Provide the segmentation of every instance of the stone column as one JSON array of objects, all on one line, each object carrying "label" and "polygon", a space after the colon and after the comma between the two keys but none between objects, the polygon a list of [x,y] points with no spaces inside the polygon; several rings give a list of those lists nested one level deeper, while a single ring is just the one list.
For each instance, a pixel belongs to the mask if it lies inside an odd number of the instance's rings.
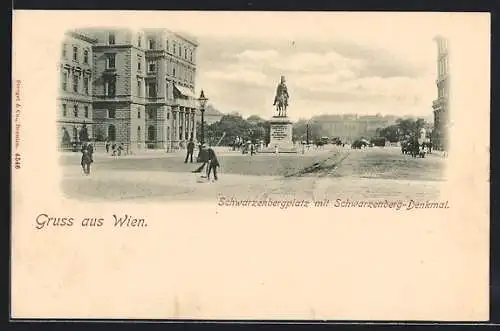
[{"label": "stone column", "polygon": [[171,135],[172,139],[173,148],[177,148],[178,146],[178,133],[179,127],[178,123],[179,119],[179,110],[178,106],[176,106],[172,108],[172,112],[173,122]]}]

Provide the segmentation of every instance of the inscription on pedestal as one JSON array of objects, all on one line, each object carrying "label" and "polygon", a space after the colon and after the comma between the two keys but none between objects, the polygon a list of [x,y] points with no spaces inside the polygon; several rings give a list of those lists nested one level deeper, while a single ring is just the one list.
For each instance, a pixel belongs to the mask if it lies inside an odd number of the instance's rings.
[{"label": "inscription on pedestal", "polygon": [[273,125],[271,128],[271,136],[273,139],[274,140],[285,140],[289,135],[288,131],[288,126],[286,125]]}]

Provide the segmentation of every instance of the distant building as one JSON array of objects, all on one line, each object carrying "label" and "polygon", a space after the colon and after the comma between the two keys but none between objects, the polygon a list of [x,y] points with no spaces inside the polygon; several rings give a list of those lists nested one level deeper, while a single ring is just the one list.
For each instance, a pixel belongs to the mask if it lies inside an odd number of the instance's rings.
[{"label": "distant building", "polygon": [[59,148],[69,148],[72,144],[80,141],[82,135],[86,128],[88,137],[91,138],[93,134],[93,115],[92,92],[93,66],[93,53],[92,46],[95,41],[95,39],[84,34],[73,32],[67,32],[61,46],[61,53],[59,69],[60,73],[60,82],[58,100],[57,122],[58,140]]},{"label": "distant building", "polygon": [[321,125],[321,132],[325,135],[332,137],[339,137],[342,141],[351,142],[362,137],[367,138],[375,137],[377,129],[385,127],[394,124],[397,118],[394,116],[386,116],[376,115],[372,116],[368,115],[364,116],[360,116],[353,114],[349,114],[347,115],[332,115],[318,116],[313,118],[312,121]]},{"label": "distant building", "polygon": [[438,75],[436,81],[438,96],[436,100],[434,100],[432,105],[434,116],[434,126],[432,134],[432,142],[435,149],[439,149],[441,150],[447,148],[448,140],[448,134],[449,112],[448,108],[449,100],[449,91],[448,54],[448,40],[440,36],[438,36],[433,39],[436,41],[438,49],[437,63],[438,71]]},{"label": "distant building", "polygon": [[108,140],[123,143],[131,150],[147,148],[158,148],[168,150],[177,149],[192,137],[196,137],[195,115],[197,111],[197,104],[195,95],[196,59],[197,42],[193,38],[165,29],[145,29],[137,32],[127,29],[92,28],[77,30],[79,34],[90,36],[92,57],[90,70],[92,75],[92,92],[89,98],[92,104],[93,136],[98,141]]},{"label": "distant building", "polygon": [[[224,115],[223,113],[216,109],[211,105],[207,105],[205,110],[204,117],[204,121],[206,125],[209,125],[216,122],[220,121],[221,119]],[[199,111],[197,114],[196,121],[201,124],[201,114]]]}]

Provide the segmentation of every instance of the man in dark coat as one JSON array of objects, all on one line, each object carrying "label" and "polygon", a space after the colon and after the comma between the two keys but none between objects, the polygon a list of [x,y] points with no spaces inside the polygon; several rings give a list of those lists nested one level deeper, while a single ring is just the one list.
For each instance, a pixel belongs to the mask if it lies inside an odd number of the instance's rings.
[{"label": "man in dark coat", "polygon": [[92,162],[93,164],[93,148],[91,144],[89,143],[83,143],[81,149],[82,156],[81,159],[81,165],[85,174],[90,174],[90,167]]},{"label": "man in dark coat", "polygon": [[213,169],[214,180],[218,180],[217,171],[217,167],[221,166],[220,165],[216,156],[215,152],[212,148],[208,148],[207,150],[208,168],[207,175],[207,179],[210,179],[210,174]]},{"label": "man in dark coat", "polygon": [[192,138],[190,140],[187,145],[187,152],[184,163],[186,163],[188,162],[188,158],[190,158],[190,163],[193,163],[193,154],[195,145]]},{"label": "man in dark coat", "polygon": [[203,163],[196,169],[191,172],[196,173],[200,173],[208,162],[209,161],[208,156],[208,151],[205,144],[201,144],[199,148],[200,148],[200,153],[199,157],[200,159],[199,161]]}]

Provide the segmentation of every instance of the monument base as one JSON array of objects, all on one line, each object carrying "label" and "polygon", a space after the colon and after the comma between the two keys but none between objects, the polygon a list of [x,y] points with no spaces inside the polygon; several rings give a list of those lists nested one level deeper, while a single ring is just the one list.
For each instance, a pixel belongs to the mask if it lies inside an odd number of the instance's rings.
[{"label": "monument base", "polygon": [[293,125],[289,118],[285,116],[273,116],[269,122],[270,124],[270,142],[268,146],[260,151],[262,153],[297,153],[298,151],[296,147],[294,146],[292,138],[292,131]]}]

